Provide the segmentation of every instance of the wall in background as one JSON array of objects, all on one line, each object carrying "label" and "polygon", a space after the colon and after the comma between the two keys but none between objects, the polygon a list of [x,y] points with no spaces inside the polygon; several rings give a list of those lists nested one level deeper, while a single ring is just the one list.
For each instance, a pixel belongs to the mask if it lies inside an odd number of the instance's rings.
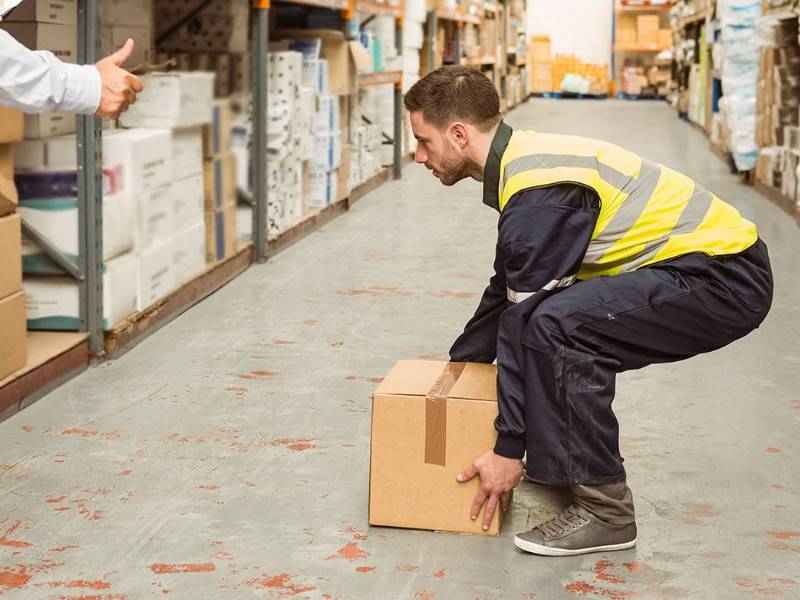
[{"label": "wall in background", "polygon": [[528,0],[527,19],[527,35],[550,35],[553,53],[574,54],[582,61],[599,64],[611,64],[611,45],[613,10],[613,0]]}]

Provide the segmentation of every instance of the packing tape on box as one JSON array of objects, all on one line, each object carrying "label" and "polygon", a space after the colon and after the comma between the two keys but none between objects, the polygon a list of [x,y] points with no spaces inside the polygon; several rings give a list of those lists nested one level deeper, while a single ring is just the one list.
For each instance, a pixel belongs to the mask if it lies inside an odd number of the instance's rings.
[{"label": "packing tape on box", "polygon": [[466,363],[449,362],[445,367],[426,395],[426,427],[425,450],[425,463],[445,466],[446,458],[447,404],[447,397],[464,370]]}]

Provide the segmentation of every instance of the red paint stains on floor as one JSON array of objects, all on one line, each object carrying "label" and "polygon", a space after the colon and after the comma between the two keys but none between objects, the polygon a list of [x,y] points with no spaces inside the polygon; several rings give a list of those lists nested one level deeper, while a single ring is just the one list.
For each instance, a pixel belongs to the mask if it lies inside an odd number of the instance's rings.
[{"label": "red paint stains on floor", "polygon": [[211,555],[212,558],[216,558],[220,560],[224,560],[229,561],[234,559],[232,558],[234,558],[232,554],[226,551],[219,551],[212,554]]},{"label": "red paint stains on floor", "polygon": [[343,290],[336,291],[339,296],[354,297],[361,297],[365,296],[372,297],[413,297],[416,295],[411,292],[401,290],[395,287],[372,287],[363,289]]},{"label": "red paint stains on floor", "polygon": [[437,298],[446,298],[469,299],[473,298],[477,295],[472,292],[463,292],[445,291],[441,291],[433,295]]},{"label": "red paint stains on floor", "polygon": [[95,510],[93,511],[82,505],[79,510],[79,514],[80,514],[90,521],[98,521],[102,520],[103,510]]},{"label": "red paint stains on floor", "polygon": [[438,571],[434,572],[433,576],[437,578],[442,578],[446,576],[446,571],[443,569],[439,569]]},{"label": "red paint stains on floor", "polygon": [[403,565],[399,565],[395,567],[397,571],[412,572],[418,572],[419,570],[419,566],[411,564],[407,564]]},{"label": "red paint stains on floor", "polygon": [[156,574],[196,573],[207,572],[212,572],[216,570],[215,564],[208,562],[205,563],[166,564],[157,563],[150,566],[150,570]]},{"label": "red paint stains on floor", "polygon": [[587,582],[583,581],[576,581],[578,582],[573,582],[564,586],[565,591],[571,593],[575,593],[583,595],[597,592],[597,588],[591,584]]},{"label": "red paint stains on floor", "polygon": [[735,580],[735,584],[741,589],[751,593],[763,596],[780,596],[784,594],[781,590],[764,586],[754,579],[746,577],[740,577]]},{"label": "red paint stains on floor", "polygon": [[220,489],[220,487],[215,485],[205,485],[203,486],[199,486],[199,489],[201,489],[209,491],[214,491]]},{"label": "red paint stains on floor", "polygon": [[297,595],[317,590],[316,586],[294,584],[291,580],[293,576],[287,573],[271,576],[265,575],[245,582],[251,586],[270,590],[282,597]]},{"label": "red paint stains on floor", "polygon": [[786,507],[786,505],[779,504],[775,504],[774,507],[776,509],[785,509]]},{"label": "red paint stains on floor", "polygon": [[356,572],[364,574],[374,572],[376,571],[376,567],[372,566],[359,566],[355,568]]},{"label": "red paint stains on floor", "polygon": [[133,471],[129,469],[126,469],[116,474],[116,476],[121,477],[125,477],[131,474]]},{"label": "red paint stains on floor", "polygon": [[606,560],[597,561],[592,569],[597,579],[603,581],[614,584],[621,584],[626,583],[624,579],[607,571],[615,567],[613,562]]},{"label": "red paint stains on floor", "polygon": [[786,585],[796,585],[799,583],[798,582],[792,579],[788,578],[769,578],[768,581],[772,583],[776,583]]},{"label": "red paint stains on floor", "polygon": [[253,482],[249,482],[247,481],[242,483],[248,487],[255,488],[256,486],[257,485]]},{"label": "red paint stains on floor", "polygon": [[22,431],[27,432],[32,432],[36,430],[32,427],[26,425],[21,427]]},{"label": "red paint stains on floor", "polygon": [[718,560],[723,558],[729,555],[729,551],[710,551],[709,553],[708,551],[708,556],[713,559]]},{"label": "red paint stains on floor", "polygon": [[787,531],[771,530],[767,532],[770,536],[783,540],[790,539],[797,537],[800,537],[800,531]]},{"label": "red paint stains on floor", "polygon": [[269,444],[272,446],[284,446],[294,452],[300,452],[315,448],[316,446],[313,439],[296,439],[283,438],[274,440]]},{"label": "red paint stains on floor", "polygon": [[241,373],[234,375],[240,379],[253,380],[260,380],[271,379],[277,377],[278,373],[270,371],[260,370],[256,370],[246,373]]},{"label": "red paint stains on floor", "polygon": [[341,447],[346,448],[352,448],[356,447],[355,444],[349,443],[345,443],[341,445]]},{"label": "red paint stains on floor", "polygon": [[277,339],[272,342],[274,345],[285,346],[293,346],[298,344],[298,342],[290,340]]},{"label": "red paint stains on floor", "polygon": [[230,391],[234,393],[237,398],[242,398],[246,396],[248,390],[244,387],[240,386],[230,386],[225,388],[226,391]]},{"label": "red paint stains on floor", "polygon": [[353,375],[345,376],[345,381],[366,381],[375,384],[379,384],[383,381],[383,377],[366,377]]},{"label": "red paint stains on floor", "polygon": [[768,545],[772,549],[787,551],[792,551],[800,554],[800,545],[792,545],[785,542],[773,542]]},{"label": "red paint stains on floor", "polygon": [[68,435],[86,438],[98,436],[102,437],[107,440],[114,440],[120,438],[123,433],[119,431],[99,432],[95,430],[76,428],[62,430],[62,435]]},{"label": "red paint stains on floor", "polygon": [[634,573],[640,572],[644,569],[644,565],[636,561],[624,562],[623,565],[629,572]]},{"label": "red paint stains on floor", "polygon": [[53,462],[58,463],[63,463],[68,459],[70,455],[68,454],[58,454],[54,456]]},{"label": "red paint stains on floor", "polygon": [[776,447],[768,447],[766,450],[767,453],[780,453],[781,451],[782,450]]},{"label": "red paint stains on floor", "polygon": [[369,554],[359,548],[357,542],[350,542],[336,552],[336,554],[330,556],[325,560],[330,560],[341,559],[349,561],[368,558]]},{"label": "red paint stains on floor", "polygon": [[48,503],[59,503],[63,501],[63,500],[67,498],[67,496],[58,496],[60,497],[50,498],[45,501]]},{"label": "red paint stains on floor", "polygon": [[25,548],[30,547],[33,545],[27,542],[14,540],[9,539],[12,534],[21,526],[22,522],[21,520],[17,520],[14,525],[11,526],[0,539],[0,546],[16,548]]},{"label": "red paint stains on floor", "polygon": [[19,589],[25,587],[30,580],[32,576],[26,572],[26,567],[20,566],[17,570],[5,569],[0,569],[0,591],[6,591],[14,589]]},{"label": "red paint stains on floor", "polygon": [[424,589],[416,592],[414,596],[414,600],[434,600],[436,596],[433,592]]},{"label": "red paint stains on floor", "polygon": [[795,409],[800,409],[800,400],[793,400],[792,403],[792,407]]},{"label": "red paint stains on floor", "polygon": [[676,522],[695,525],[698,524],[704,524],[702,520],[708,518],[718,515],[718,510],[707,502],[691,502],[683,503],[680,507],[668,506],[655,506],[656,513],[660,516]]},{"label": "red paint stains on floor", "polygon": [[313,320],[308,320],[304,321],[304,324],[308,326],[314,326],[319,323],[317,322],[319,321],[315,320],[311,319]]},{"label": "red paint stains on floor", "polygon": [[366,541],[368,538],[368,536],[360,531],[351,526],[343,530],[341,532],[352,536],[353,541]]},{"label": "red paint stains on floor", "polygon": [[111,584],[101,581],[73,580],[75,581],[61,582],[48,582],[47,585],[54,588],[60,587],[73,588],[83,588],[95,590],[103,590],[111,588]]},{"label": "red paint stains on floor", "polygon": [[55,548],[51,549],[52,552],[63,552],[70,549],[75,549],[80,547],[77,545],[64,545],[66,546],[62,546]]}]

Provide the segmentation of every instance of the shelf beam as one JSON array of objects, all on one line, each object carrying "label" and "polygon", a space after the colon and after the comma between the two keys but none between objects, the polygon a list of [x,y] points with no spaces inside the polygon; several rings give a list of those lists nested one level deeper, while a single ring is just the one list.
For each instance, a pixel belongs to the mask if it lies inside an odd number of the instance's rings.
[{"label": "shelf beam", "polygon": [[265,6],[257,0],[253,0],[251,10],[252,102],[252,112],[251,143],[250,154],[251,158],[252,196],[254,201],[253,224],[254,260],[258,263],[266,262],[268,254],[267,221],[268,194],[267,177],[267,88],[268,32],[268,2]]}]

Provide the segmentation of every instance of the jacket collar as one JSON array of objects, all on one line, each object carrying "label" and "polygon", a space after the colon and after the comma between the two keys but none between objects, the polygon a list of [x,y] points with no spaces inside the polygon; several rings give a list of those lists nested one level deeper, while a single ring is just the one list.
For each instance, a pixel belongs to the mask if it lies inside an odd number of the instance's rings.
[{"label": "jacket collar", "polygon": [[502,120],[492,141],[484,170],[483,183],[483,203],[499,212],[499,204],[498,200],[501,159],[506,149],[513,132],[512,128]]}]

